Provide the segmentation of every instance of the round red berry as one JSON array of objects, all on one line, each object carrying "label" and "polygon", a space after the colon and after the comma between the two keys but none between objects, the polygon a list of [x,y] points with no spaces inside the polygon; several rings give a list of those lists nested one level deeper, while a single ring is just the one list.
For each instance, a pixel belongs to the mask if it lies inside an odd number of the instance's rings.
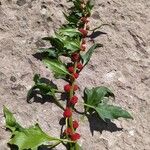
[{"label": "round red berry", "polygon": [[82,17],[81,20],[83,23],[88,23],[90,21],[86,18],[88,17]]},{"label": "round red berry", "polygon": [[72,112],[70,108],[66,108],[63,114],[64,117],[67,118],[71,117],[72,116]]},{"label": "round red berry", "polygon": [[79,76],[79,74],[77,73],[73,73],[73,76],[76,80]]},{"label": "round red berry", "polygon": [[73,96],[70,100],[70,103],[74,105],[78,102],[78,97],[77,96]]},{"label": "round red berry", "polygon": [[78,62],[77,67],[80,71],[83,67],[84,66],[80,63],[79,64]]},{"label": "round red berry", "polygon": [[80,126],[79,125],[77,121],[75,121],[77,120],[73,121],[73,128],[76,129]]},{"label": "round red berry", "polygon": [[75,72],[74,71],[74,67],[73,66],[69,66],[71,67],[68,67],[68,71],[71,73]]},{"label": "round red berry", "polygon": [[79,53],[73,53],[71,56],[72,61],[77,61],[81,58],[80,57]]},{"label": "round red berry", "polygon": [[70,128],[68,128],[64,130],[64,134],[69,135],[73,134],[72,133],[72,129]]},{"label": "round red berry", "polygon": [[80,139],[80,134],[76,133],[75,133],[71,135],[71,139],[72,141],[76,141],[76,140]]},{"label": "round red berry", "polygon": [[88,31],[82,28],[78,30],[81,32],[81,33],[83,37],[86,37],[88,33]]},{"label": "round red berry", "polygon": [[69,92],[71,89],[71,88],[70,84],[68,84],[64,86],[64,90],[65,92]]},{"label": "round red berry", "polygon": [[74,91],[78,90],[79,87],[76,85],[75,84],[73,89]]}]

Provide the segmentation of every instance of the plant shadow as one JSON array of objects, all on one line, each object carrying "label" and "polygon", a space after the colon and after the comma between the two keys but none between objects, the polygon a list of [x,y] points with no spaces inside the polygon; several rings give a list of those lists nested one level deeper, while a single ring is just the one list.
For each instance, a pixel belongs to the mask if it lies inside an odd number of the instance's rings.
[{"label": "plant shadow", "polygon": [[37,60],[41,60],[42,62],[42,59],[48,57],[48,52],[38,52],[32,55],[32,56],[36,58]]},{"label": "plant shadow", "polygon": [[53,148],[49,148],[49,147],[45,145],[40,145],[42,146],[39,146],[37,150],[55,150]]},{"label": "plant shadow", "polygon": [[[36,59],[41,61],[45,58],[50,58],[51,60],[56,58],[54,57],[50,57],[48,52],[38,52],[32,55],[32,56],[36,58]],[[69,77],[67,77],[63,79],[67,82],[70,82]],[[68,63],[67,66],[71,66],[72,64],[73,63]],[[46,68],[47,68],[47,67],[46,66]]]},{"label": "plant shadow", "polygon": [[[46,145],[42,145],[38,147],[37,150],[54,150],[54,148],[48,148],[50,147]],[[19,150],[19,148],[17,146],[8,144],[9,148],[12,150]],[[51,147],[52,147],[52,146],[51,145]]]},{"label": "plant shadow", "polygon": [[109,120],[108,120],[105,122],[100,118],[98,116],[95,112],[94,114],[90,115],[87,116],[89,123],[90,129],[92,136],[94,135],[94,131],[99,131],[101,134],[104,130],[105,131],[113,132],[120,131],[124,128],[118,128],[115,123],[114,123]]},{"label": "plant shadow", "polygon": [[19,150],[17,146],[15,145],[8,144],[8,147],[12,150]]},{"label": "plant shadow", "polygon": [[[46,102],[53,102],[54,100],[54,98],[53,97],[49,95],[44,95],[39,89],[35,89],[34,88],[30,89],[30,94],[27,95],[27,102],[29,103],[33,103],[34,102],[44,104]],[[57,85],[53,82],[46,78],[41,78],[42,83],[45,83],[56,89],[57,89]]]},{"label": "plant shadow", "polygon": [[100,31],[94,31],[96,32],[92,32],[91,35],[88,36],[89,38],[94,39],[99,36],[106,34],[108,33]]}]

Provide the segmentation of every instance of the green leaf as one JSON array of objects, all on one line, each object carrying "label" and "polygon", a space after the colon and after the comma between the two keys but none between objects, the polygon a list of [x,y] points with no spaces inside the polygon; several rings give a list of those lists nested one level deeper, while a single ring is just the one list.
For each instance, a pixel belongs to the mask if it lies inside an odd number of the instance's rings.
[{"label": "green leaf", "polygon": [[34,89],[37,88],[35,89],[40,89],[41,93],[45,95],[49,95],[54,96],[55,94],[55,90],[57,89],[55,89],[51,86],[45,83],[40,83],[36,84],[36,85]]},{"label": "green leaf", "polygon": [[47,58],[45,59],[43,59],[43,63],[50,69],[54,72],[54,76],[57,78],[65,78],[67,74],[68,75],[69,74],[70,76],[70,74],[67,70],[65,66],[62,62],[55,59],[51,59],[51,60]]},{"label": "green leaf", "polygon": [[39,48],[40,52],[44,53],[48,53],[48,56],[54,58],[58,58],[58,56],[62,54],[61,50],[59,51],[53,48],[40,48],[40,50]]},{"label": "green leaf", "polygon": [[10,144],[17,145],[19,149],[19,150],[30,149],[32,150],[38,148],[38,146],[39,146],[46,143],[47,142],[51,141],[55,138],[53,138],[49,136],[45,133],[42,130],[39,126],[38,124],[35,125],[28,128],[25,128],[21,131],[15,131],[9,143]]},{"label": "green leaf", "polygon": [[33,80],[35,83],[36,85],[40,80],[40,75],[39,74],[35,74],[33,78]]},{"label": "green leaf", "polygon": [[40,128],[38,124],[35,125],[28,128],[24,128],[19,125],[16,121],[16,120],[11,112],[4,106],[3,109],[4,114],[6,123],[6,127],[10,129],[12,132],[12,136],[9,142],[9,144],[18,146],[19,150],[31,149],[32,150],[37,150],[37,149],[40,145],[45,144],[48,142],[53,141],[59,141],[62,139],[58,139],[54,137],[52,137],[43,132],[41,128]]},{"label": "green leaf", "polygon": [[76,142],[75,146],[76,149],[74,150],[83,150],[81,146],[77,143]]},{"label": "green leaf", "polygon": [[3,109],[3,111],[6,123],[6,128],[10,129],[13,133],[16,129],[22,129],[22,128],[16,121],[16,120],[11,112],[4,106]]},{"label": "green leaf", "polygon": [[103,47],[102,46],[101,44],[94,44],[86,53],[86,54],[81,55],[83,64],[85,66],[89,61],[95,49],[99,47]]},{"label": "green leaf", "polygon": [[88,15],[91,15],[91,11],[94,6],[91,2],[90,0],[86,3],[86,5],[85,10]]},{"label": "green leaf", "polygon": [[120,117],[129,119],[133,119],[133,117],[125,110],[120,107],[111,105],[104,104],[100,104],[100,105],[97,106],[99,107],[95,107],[95,109],[99,116],[105,121],[107,120],[105,119],[111,119],[109,120],[116,119],[120,118]]},{"label": "green leaf", "polygon": [[76,28],[63,28],[59,30],[59,33],[65,35],[63,36],[73,37],[78,35],[82,35],[81,34]]},{"label": "green leaf", "polygon": [[64,41],[64,47],[72,52],[72,53],[80,49],[80,42],[77,40],[73,40],[75,41],[67,39],[68,40]]},{"label": "green leaf", "polygon": [[[84,100],[86,104],[96,107],[97,106],[101,103],[103,103],[105,99],[105,97],[109,97],[110,96],[114,97],[114,94],[106,87],[100,86],[102,87],[99,87],[93,88],[89,90],[88,88],[85,88],[84,95]],[[87,112],[89,109],[89,107],[87,107],[86,110]]]},{"label": "green leaf", "polygon": [[51,45],[56,48],[56,49],[61,50],[64,48],[64,44],[57,38],[49,37],[45,37],[41,39],[50,41]]},{"label": "green leaf", "polygon": [[71,51],[73,53],[75,51],[79,50],[80,48],[80,39],[78,35],[75,39],[70,37],[61,35],[58,33],[56,33],[57,38],[59,38],[59,39],[64,45],[64,51],[62,52],[67,53]]},{"label": "green leaf", "polygon": [[64,12],[64,15],[65,17],[68,22],[75,25],[76,27],[78,22],[79,22],[80,18],[82,15],[83,14],[77,13],[73,11],[72,13],[67,16]]}]

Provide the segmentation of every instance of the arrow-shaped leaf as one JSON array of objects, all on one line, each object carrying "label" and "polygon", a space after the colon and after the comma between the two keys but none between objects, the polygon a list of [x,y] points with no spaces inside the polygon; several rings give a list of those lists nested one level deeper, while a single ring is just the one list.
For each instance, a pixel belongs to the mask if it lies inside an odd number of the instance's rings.
[{"label": "arrow-shaped leaf", "polygon": [[103,104],[101,106],[100,104],[97,108],[96,106],[95,109],[99,116],[105,121],[107,120],[105,119],[111,119],[109,120],[116,119],[120,118],[120,117],[129,119],[133,119],[133,117],[125,110],[120,107],[111,105]]},{"label": "arrow-shaped leaf", "polygon": [[[18,149],[21,150],[29,149],[33,150],[37,150],[40,145],[46,144],[51,141],[63,141],[63,139],[58,139],[54,137],[48,135],[44,132],[42,130],[37,123],[36,125],[35,125],[28,128],[24,128],[19,125],[16,121],[16,120],[11,112],[4,106],[3,108],[4,116],[5,114],[6,127],[10,129],[12,132],[12,136],[9,142],[9,144],[18,146]],[[54,145],[55,147],[55,144]]]},{"label": "arrow-shaped leaf", "polygon": [[[107,97],[111,96],[114,97],[114,94],[110,91],[112,90],[110,90],[106,87],[101,86],[99,87],[93,88],[91,89],[85,88],[84,95],[84,100],[86,104],[90,105],[95,107],[99,105],[99,104],[104,102],[104,98]],[[88,111],[89,107],[88,108],[87,106],[86,111]]]},{"label": "arrow-shaped leaf", "polygon": [[43,59],[43,63],[50,69],[53,71],[56,78],[63,78],[67,77],[65,76],[69,74],[70,76],[70,74],[67,70],[65,66],[62,62],[57,60],[58,59],[51,59],[51,60],[47,58],[45,59]]},{"label": "arrow-shaped leaf", "polygon": [[53,140],[53,138],[49,136],[41,130],[41,129],[38,124],[35,125],[28,128],[24,128],[21,132],[19,131],[15,131],[13,136],[9,143],[9,144],[13,144],[18,146],[19,150],[30,149],[34,149],[39,147],[37,146],[41,146],[40,145]]},{"label": "arrow-shaped leaf", "polygon": [[83,64],[85,66],[89,61],[95,49],[99,47],[102,47],[102,44],[95,44],[85,53],[87,54],[81,55]]}]

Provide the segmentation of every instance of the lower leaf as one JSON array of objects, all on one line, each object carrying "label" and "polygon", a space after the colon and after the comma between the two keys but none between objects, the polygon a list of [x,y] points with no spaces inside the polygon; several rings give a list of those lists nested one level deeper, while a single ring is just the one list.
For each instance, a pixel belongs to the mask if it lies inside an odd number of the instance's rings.
[{"label": "lower leaf", "polygon": [[37,124],[33,126],[28,128],[24,128],[21,132],[19,131],[15,131],[11,140],[9,143],[9,144],[13,144],[18,146],[19,150],[28,149],[35,149],[42,144],[43,144],[49,141],[53,140],[53,138],[52,138],[42,131],[38,124]]},{"label": "lower leaf", "polygon": [[11,112],[4,106],[3,109],[3,111],[6,123],[6,128],[10,129],[13,133],[16,129],[20,129],[19,130],[24,128],[20,127],[22,126],[20,125],[16,122],[16,120]]},{"label": "lower leaf", "polygon": [[41,128],[40,128],[38,124],[35,125],[28,128],[24,128],[20,125],[19,125],[11,112],[4,106],[3,110],[5,118],[6,123],[6,127],[12,131],[12,136],[10,141],[9,144],[18,146],[19,150],[29,149],[34,150],[35,150],[41,145],[51,141],[61,141],[61,139],[58,139],[50,136],[43,132]]}]

